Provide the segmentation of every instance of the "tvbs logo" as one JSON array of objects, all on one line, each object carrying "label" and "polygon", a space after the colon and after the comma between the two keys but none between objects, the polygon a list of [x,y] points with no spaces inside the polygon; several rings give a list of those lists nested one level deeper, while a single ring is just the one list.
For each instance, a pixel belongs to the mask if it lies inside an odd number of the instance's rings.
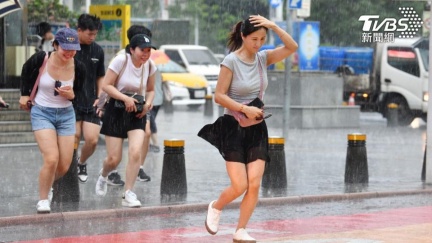
[{"label": "tvbs logo", "polygon": [[423,21],[412,7],[400,7],[399,10],[401,14],[401,18],[386,18],[380,21],[379,15],[363,15],[359,17],[359,21],[363,21],[363,26],[362,30],[365,32],[380,32],[378,31],[386,32],[400,32],[400,38],[410,38],[414,37],[419,30],[423,26]]},{"label": "tvbs logo", "polygon": [[402,18],[398,20],[395,18],[386,18],[382,21],[380,23],[379,16],[380,15],[364,15],[360,16],[359,21],[364,21],[362,30],[368,32],[373,31],[371,32],[381,31],[381,30],[385,32],[404,31],[408,30],[409,26],[409,19],[407,18]]}]

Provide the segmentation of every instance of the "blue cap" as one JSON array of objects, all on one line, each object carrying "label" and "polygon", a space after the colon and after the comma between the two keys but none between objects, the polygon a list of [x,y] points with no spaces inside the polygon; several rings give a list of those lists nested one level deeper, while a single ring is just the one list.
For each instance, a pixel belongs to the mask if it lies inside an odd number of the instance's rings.
[{"label": "blue cap", "polygon": [[73,29],[67,28],[60,28],[55,35],[55,40],[58,41],[58,42],[62,49],[67,50],[81,50],[77,32]]}]

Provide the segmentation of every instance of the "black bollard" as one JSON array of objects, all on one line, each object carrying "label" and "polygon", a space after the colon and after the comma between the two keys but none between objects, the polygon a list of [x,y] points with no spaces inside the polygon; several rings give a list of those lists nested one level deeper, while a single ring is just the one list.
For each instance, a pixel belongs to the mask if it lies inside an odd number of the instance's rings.
[{"label": "black bollard", "polygon": [[187,195],[187,186],[186,173],[184,151],[184,140],[172,139],[170,140],[164,140],[164,153],[162,173],[161,184],[161,190],[160,188],[161,195]]},{"label": "black bollard", "polygon": [[269,143],[269,152],[270,162],[265,164],[266,165],[262,180],[262,187],[266,189],[287,189],[287,182],[286,163],[284,149],[284,138],[280,137],[269,137],[268,141]]},{"label": "black bollard", "polygon": [[426,180],[426,154],[427,146],[425,145],[424,155],[422,169],[421,176],[421,180],[424,181]]},{"label": "black bollard", "polygon": [[211,116],[212,118],[213,114],[213,96],[210,94],[209,94],[205,96],[204,112],[204,116]]},{"label": "black bollard", "polygon": [[395,103],[391,103],[387,106],[388,110],[387,119],[387,127],[395,127],[399,125],[398,118],[398,105]]},{"label": "black bollard", "polygon": [[55,181],[53,185],[53,201],[60,204],[65,203],[71,203],[79,202],[80,196],[78,177],[77,160],[77,152],[78,144],[76,144],[75,147],[71,164],[66,174],[62,177]]},{"label": "black bollard", "polygon": [[348,134],[348,144],[346,160],[345,175],[345,183],[368,183],[368,169],[366,147],[365,148],[366,140],[366,134],[361,134],[355,133],[353,134]]}]

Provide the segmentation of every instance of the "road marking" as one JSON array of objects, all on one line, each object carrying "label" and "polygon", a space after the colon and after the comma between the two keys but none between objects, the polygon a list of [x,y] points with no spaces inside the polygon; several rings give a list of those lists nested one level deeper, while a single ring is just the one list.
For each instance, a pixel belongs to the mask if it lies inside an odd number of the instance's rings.
[{"label": "road marking", "polygon": [[[432,238],[432,206],[424,207],[393,209],[379,212],[365,213],[349,215],[326,216],[306,218],[252,222],[248,225],[248,232],[260,242],[311,243],[380,243],[389,242],[393,243],[420,242],[429,242]],[[190,227],[155,230],[148,230],[136,232],[86,236],[62,237],[62,238],[27,241],[27,243],[65,243],[80,242],[105,243],[114,242],[118,243],[127,242],[162,242],[166,243],[183,242],[193,243],[198,242],[215,243],[232,241],[232,234],[236,225],[223,225],[217,235],[213,236],[207,233],[204,225]]]}]

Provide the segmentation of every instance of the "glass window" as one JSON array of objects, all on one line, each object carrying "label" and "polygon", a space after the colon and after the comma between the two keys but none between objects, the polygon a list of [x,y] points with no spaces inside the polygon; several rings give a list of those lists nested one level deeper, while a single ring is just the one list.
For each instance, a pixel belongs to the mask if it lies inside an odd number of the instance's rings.
[{"label": "glass window", "polygon": [[181,65],[184,66],[184,64],[182,60],[178,51],[176,50],[165,50],[165,52],[169,57],[169,58],[175,62],[176,62]]},{"label": "glass window", "polygon": [[388,49],[387,56],[388,54],[387,60],[389,64],[390,65],[402,71],[418,77],[420,76],[420,72],[419,65],[415,52],[410,48],[394,47],[388,47]]},{"label": "glass window", "polygon": [[420,55],[422,59],[422,61],[424,65],[425,70],[428,71],[429,67],[429,49],[427,49],[419,48]]},{"label": "glass window", "polygon": [[181,66],[175,62],[171,60],[166,63],[162,64],[158,64],[157,66],[158,70],[162,73],[187,73],[186,69],[185,69]]},{"label": "glass window", "polygon": [[218,61],[212,54],[209,50],[201,49],[203,50],[183,50],[183,52],[186,58],[190,65],[219,65]]}]

